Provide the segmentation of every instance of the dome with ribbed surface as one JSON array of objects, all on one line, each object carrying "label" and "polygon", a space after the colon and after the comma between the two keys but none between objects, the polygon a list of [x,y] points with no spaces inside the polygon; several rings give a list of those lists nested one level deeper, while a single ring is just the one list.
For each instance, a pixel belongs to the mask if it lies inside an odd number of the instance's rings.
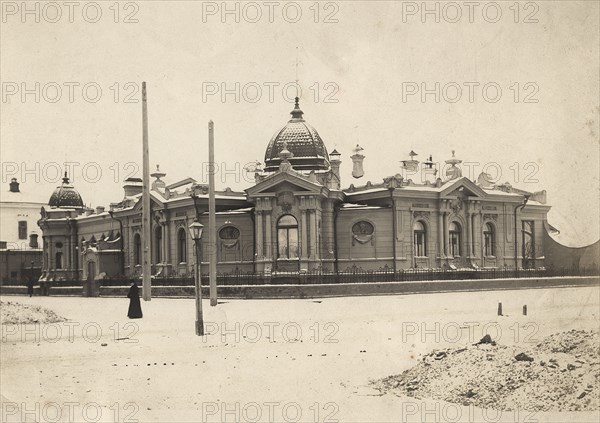
[{"label": "dome with ribbed surface", "polygon": [[75,208],[83,208],[84,206],[83,201],[80,195],[70,183],[66,171],[63,180],[62,185],[58,186],[52,194],[48,203],[50,207]]},{"label": "dome with ribbed surface", "polygon": [[299,106],[299,99],[296,97],[295,109],[291,112],[292,117],[285,126],[275,133],[268,145],[265,155],[265,171],[274,171],[278,169],[281,162],[280,153],[285,147],[294,155],[288,160],[294,169],[299,170],[328,170],[330,166],[328,154],[322,139],[316,130],[303,119],[303,113]]}]

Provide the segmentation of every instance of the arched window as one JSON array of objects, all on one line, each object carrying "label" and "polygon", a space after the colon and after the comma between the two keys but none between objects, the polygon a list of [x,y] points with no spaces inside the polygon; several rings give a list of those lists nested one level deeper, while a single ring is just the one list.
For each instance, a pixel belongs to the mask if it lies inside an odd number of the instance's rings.
[{"label": "arched window", "polygon": [[177,241],[178,239],[178,245],[177,249],[178,253],[178,262],[181,263],[187,262],[187,241],[186,232],[184,228],[180,228],[178,232]]},{"label": "arched window", "polygon": [[450,257],[457,257],[461,255],[461,247],[460,249],[461,241],[461,229],[459,224],[455,222],[452,222],[449,227],[450,252]]},{"label": "arched window", "polygon": [[161,226],[157,226],[155,230],[155,240],[154,244],[155,258],[155,262],[156,264],[161,263],[161,259],[162,255],[161,253],[162,241],[162,228]]},{"label": "arched window", "polygon": [[291,215],[284,215],[279,220],[277,225],[278,235],[278,257],[290,259],[293,258],[298,258],[298,224],[296,219]]},{"label": "arched window", "polygon": [[413,226],[414,240],[414,252],[415,256],[425,257],[427,254],[426,236],[427,234],[425,225],[420,221],[416,221]]},{"label": "arched window", "polygon": [[141,237],[139,233],[134,234],[134,264],[137,265],[141,265],[142,246]]},{"label": "arched window", "polygon": [[494,226],[490,223],[486,223],[484,229],[484,248],[486,256],[496,256],[495,247],[495,233]]}]

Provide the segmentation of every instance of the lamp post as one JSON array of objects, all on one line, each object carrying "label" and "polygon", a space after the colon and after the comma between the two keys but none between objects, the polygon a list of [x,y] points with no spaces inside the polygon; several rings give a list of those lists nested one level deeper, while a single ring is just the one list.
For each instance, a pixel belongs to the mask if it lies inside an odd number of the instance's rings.
[{"label": "lamp post", "polygon": [[517,215],[519,210],[524,208],[528,202],[530,195],[525,193],[522,204],[516,206],[514,210],[514,238],[515,236],[514,245],[514,250],[515,270],[517,276],[518,274],[518,242],[517,219]]},{"label": "lamp post", "polygon": [[195,218],[193,223],[189,225],[189,232],[195,246],[195,254],[196,258],[195,263],[195,306],[196,312],[195,331],[197,336],[204,336],[202,305],[201,278],[200,263],[200,242],[204,226]]}]

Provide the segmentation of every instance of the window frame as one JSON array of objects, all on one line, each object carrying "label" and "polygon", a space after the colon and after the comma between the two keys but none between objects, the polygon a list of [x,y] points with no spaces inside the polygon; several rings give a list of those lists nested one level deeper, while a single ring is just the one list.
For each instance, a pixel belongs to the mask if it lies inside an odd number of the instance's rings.
[{"label": "window frame", "polygon": [[134,265],[137,266],[142,264],[142,243],[141,236],[139,233],[135,233],[133,238],[134,244]]},{"label": "window frame", "polygon": [[484,232],[483,230],[484,240],[484,253],[485,257],[496,257],[496,230],[493,224],[487,221],[484,226]]},{"label": "window frame", "polygon": [[[413,223],[413,243],[414,253],[415,257],[428,257],[427,252],[427,225],[422,220],[418,220]],[[418,229],[416,228],[417,224],[422,227]]]},{"label": "window frame", "polygon": [[[280,217],[277,222],[277,258],[283,260],[294,260],[299,259],[299,241],[298,220],[292,214],[285,214]],[[285,242],[285,253],[282,255],[282,243],[281,245],[282,234],[284,234]],[[293,219],[295,223],[286,223],[282,224],[281,221],[289,217]],[[290,242],[290,233],[294,233],[296,241],[295,244]],[[292,250],[296,254],[291,254]],[[294,251],[291,247],[295,247]]]},{"label": "window frame", "polygon": [[27,240],[28,225],[26,220],[21,220],[19,221],[18,222],[18,239],[21,240]]},{"label": "window frame", "polygon": [[177,255],[179,264],[183,264],[187,263],[187,233],[185,228],[181,227],[177,232]]},{"label": "window frame", "polygon": [[155,264],[159,264],[162,263],[162,250],[163,232],[162,227],[161,225],[157,225],[154,230],[154,252]]},{"label": "window frame", "polygon": [[[451,257],[461,257],[462,250],[461,246],[462,238],[462,227],[457,221],[452,221],[449,226],[448,235],[450,253]],[[456,229],[451,229],[453,224]]]}]

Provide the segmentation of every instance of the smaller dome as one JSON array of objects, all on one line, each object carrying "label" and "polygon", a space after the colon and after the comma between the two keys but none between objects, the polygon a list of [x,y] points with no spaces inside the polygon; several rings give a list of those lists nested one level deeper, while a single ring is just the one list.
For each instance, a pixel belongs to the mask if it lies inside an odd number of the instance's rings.
[{"label": "smaller dome", "polygon": [[269,143],[265,155],[265,172],[277,171],[282,161],[280,154],[284,149],[293,155],[288,157],[290,163],[295,170],[328,170],[330,167],[329,157],[323,141],[317,131],[303,119],[303,112],[300,108],[299,103],[299,98],[295,97],[295,107],[291,113],[292,117],[287,124],[274,134]]},{"label": "smaller dome", "polygon": [[84,206],[83,201],[80,195],[70,183],[66,171],[63,180],[62,185],[58,186],[52,194],[48,203],[50,207],[79,208],[83,208]]}]

